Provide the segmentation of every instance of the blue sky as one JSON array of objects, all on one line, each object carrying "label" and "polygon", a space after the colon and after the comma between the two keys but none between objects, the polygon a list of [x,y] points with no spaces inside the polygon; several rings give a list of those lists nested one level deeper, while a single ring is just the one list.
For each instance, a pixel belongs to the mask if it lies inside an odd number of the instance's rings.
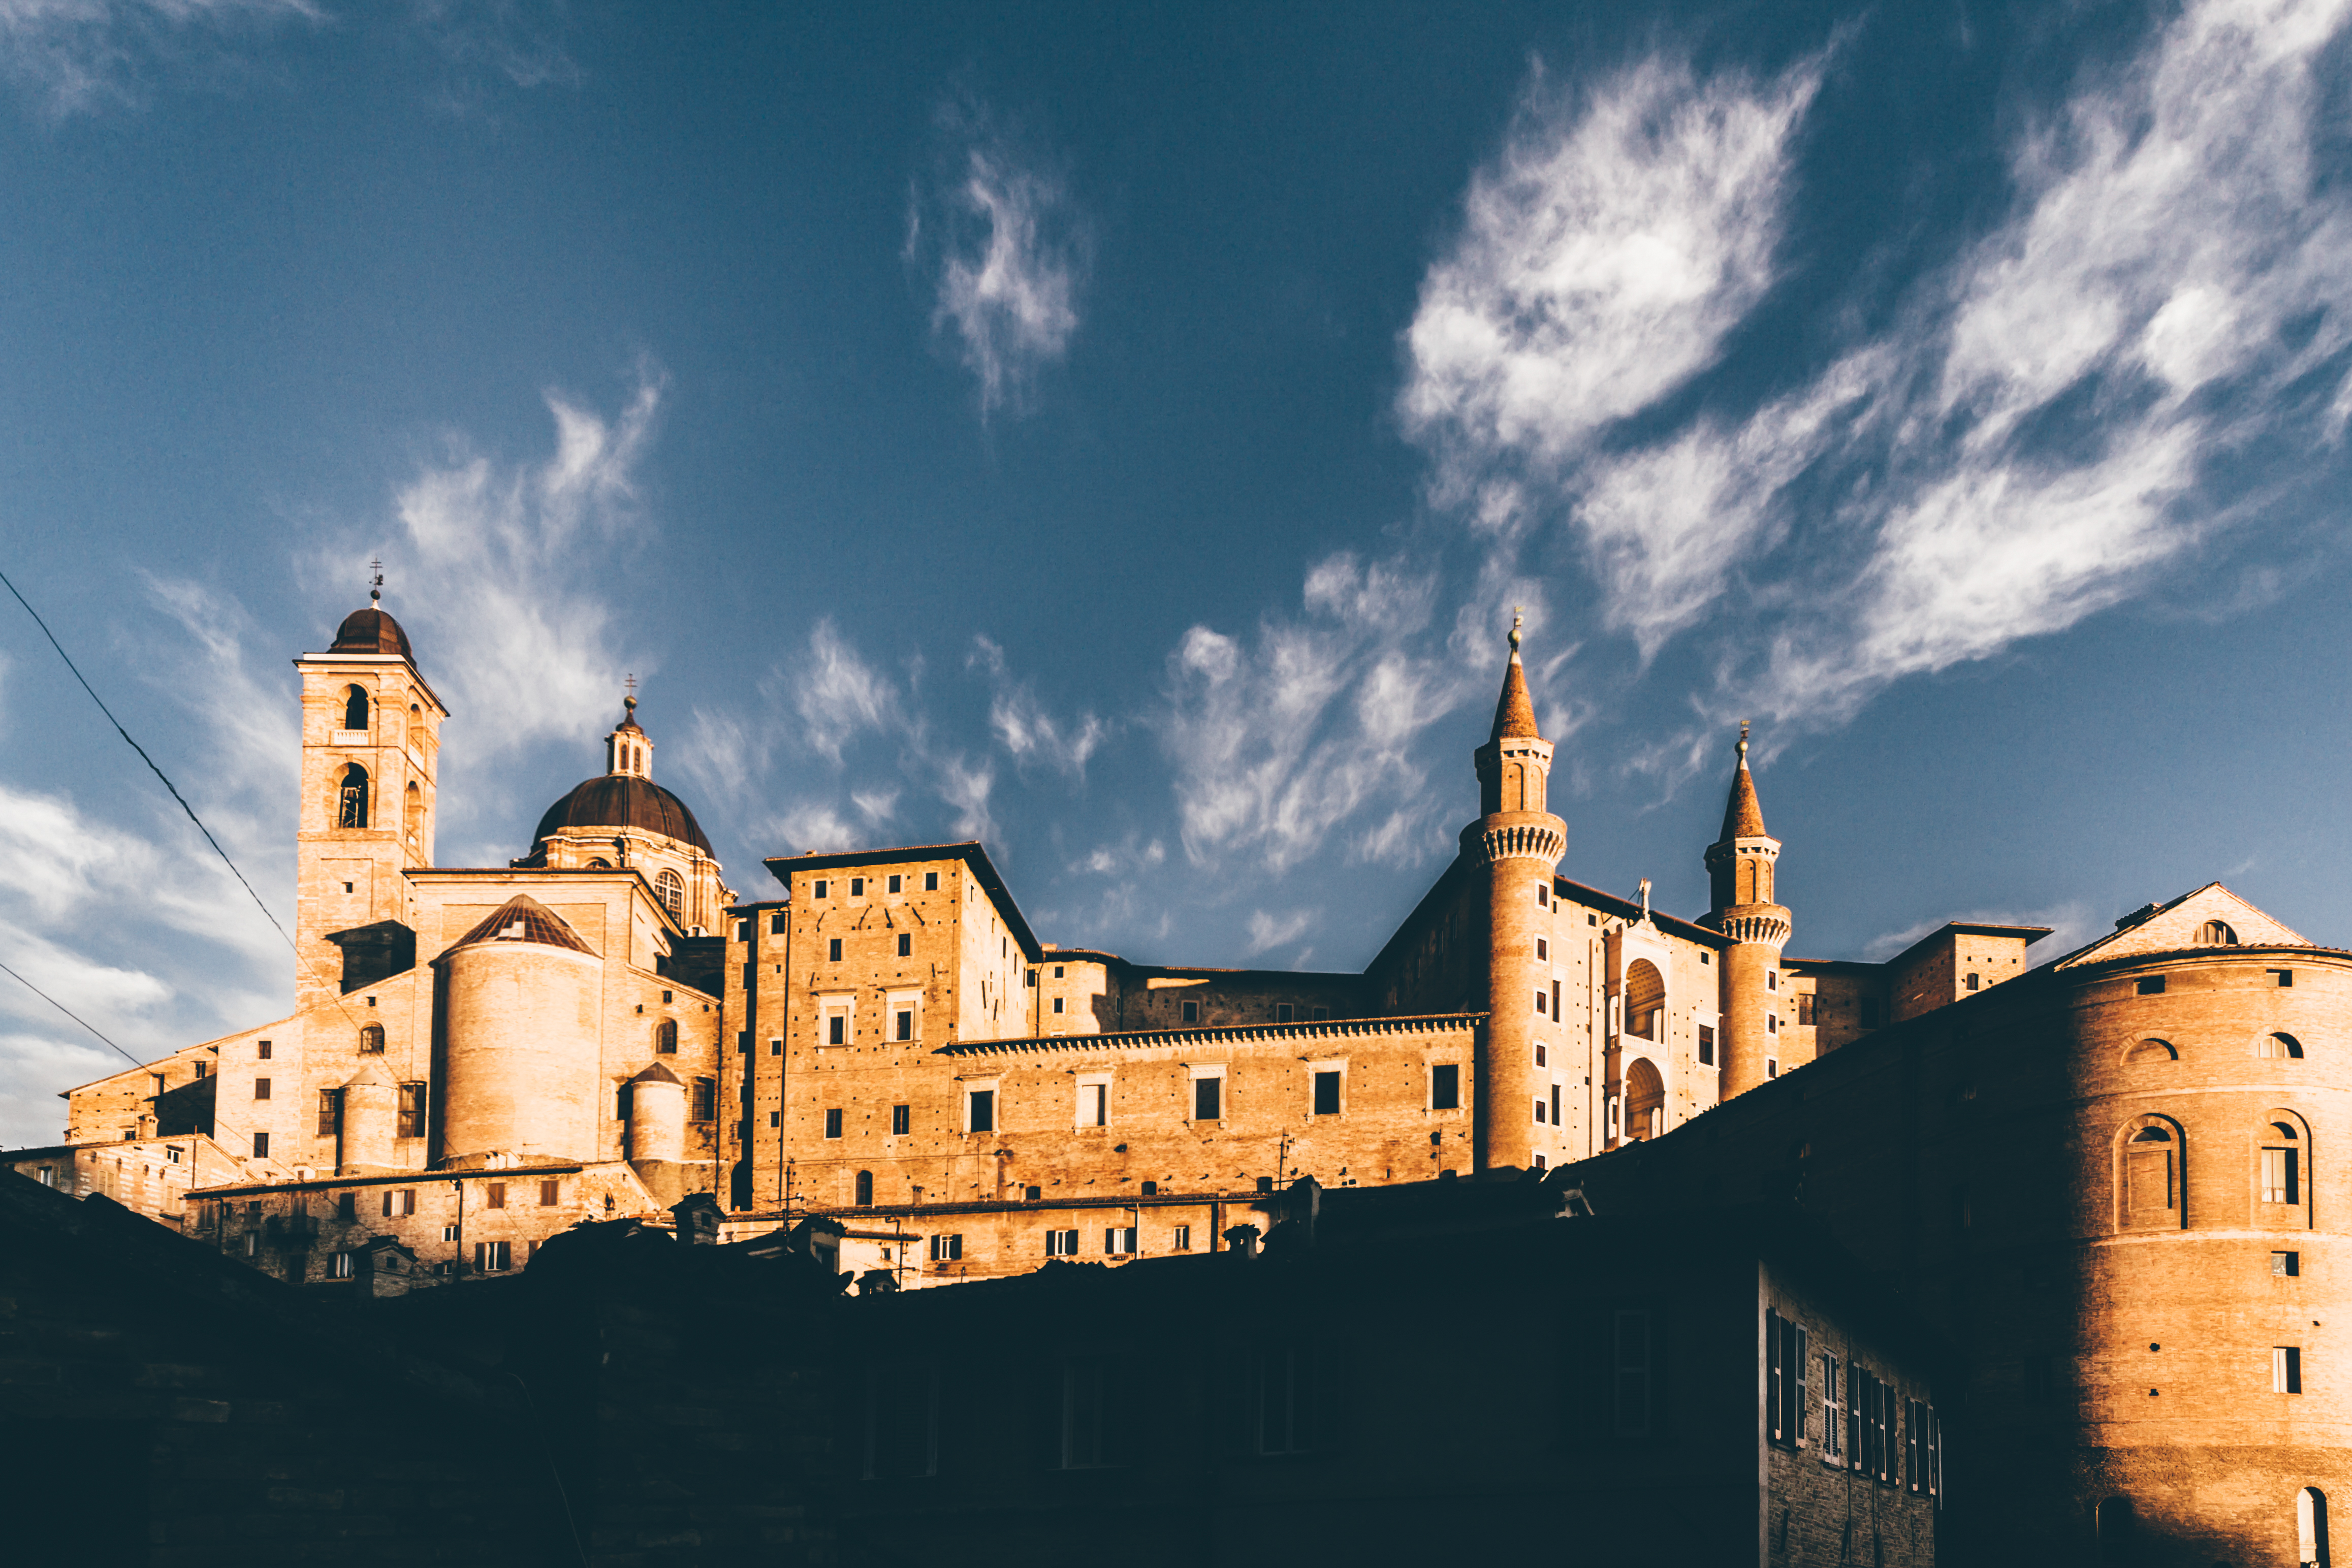
[{"label": "blue sky", "polygon": [[[1570,838],[1566,874],[1697,914],[1737,719],[1757,721],[1760,785],[1803,955],[1877,956],[1948,916],[2034,919],[2085,938],[2123,911],[2219,877],[2319,941],[2352,940],[2352,855],[2342,831],[2352,352],[2352,0],[2208,0],[2184,5],[646,7],[269,0],[0,0],[0,559],[284,918],[290,915],[294,656],[364,601],[369,558],[445,698],[442,862],[503,864],[548,802],[589,773],[633,671],[661,779],[694,806],[746,897],[772,891],[758,856],[812,848],[982,836],[1044,937],[1159,961],[1359,968],[1452,852],[1517,603]],[[0,614],[0,956],[136,1052],[158,1052],[282,1012],[291,958],[11,603]],[[0,991],[0,1142],[54,1139],[61,1090],[120,1061],[15,987]]]}]

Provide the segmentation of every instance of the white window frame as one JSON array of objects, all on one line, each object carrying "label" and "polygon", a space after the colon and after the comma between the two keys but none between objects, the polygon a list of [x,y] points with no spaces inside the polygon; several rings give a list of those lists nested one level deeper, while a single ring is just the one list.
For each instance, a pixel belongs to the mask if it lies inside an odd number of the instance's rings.
[{"label": "white window frame", "polygon": [[1222,1125],[1231,1113],[1227,1063],[1219,1062],[1208,1064],[1186,1064],[1188,1075],[1184,1107],[1184,1119],[1188,1124],[1200,1124],[1202,1120],[1196,1116],[1197,1103],[1197,1089],[1193,1086],[1202,1079],[1214,1079],[1220,1082],[1217,1124]]},{"label": "white window frame", "polygon": [[960,1127],[967,1135],[976,1131],[971,1124],[972,1095],[981,1092],[992,1093],[992,1127],[986,1131],[992,1134],[1002,1134],[1004,1122],[1004,1102],[1001,1088],[1001,1074],[982,1078],[958,1078]]},{"label": "white window frame", "polygon": [[1076,1228],[1048,1228],[1046,1234],[1046,1255],[1050,1258],[1076,1256],[1079,1233]]},{"label": "white window frame", "polygon": [[[904,989],[886,992],[885,1025],[889,1043],[919,1043],[923,1038],[923,992],[919,989]],[[902,1011],[911,1011],[911,1033],[904,1042],[899,1040],[897,1028],[898,1015]]]},{"label": "white window frame", "polygon": [[[1081,1131],[1096,1128],[1108,1129],[1115,1073],[1108,1071],[1088,1071],[1076,1073],[1074,1101],[1074,1126]],[[1087,1120],[1089,1090],[1100,1089],[1102,1119],[1099,1123]]]},{"label": "white window frame", "polygon": [[1106,1227],[1105,1256],[1120,1257],[1132,1257],[1138,1255],[1139,1226],[1130,1224],[1124,1227]]},{"label": "white window frame", "polygon": [[1192,1228],[1189,1223],[1173,1226],[1171,1233],[1171,1251],[1190,1251],[1192,1248],[1191,1231]]},{"label": "white window frame", "polygon": [[[816,998],[818,1024],[817,1049],[845,1049],[854,1042],[856,1031],[856,998],[854,993],[820,993]],[[836,1017],[844,1019],[843,1040],[839,1046],[832,1045],[830,1020]]]}]

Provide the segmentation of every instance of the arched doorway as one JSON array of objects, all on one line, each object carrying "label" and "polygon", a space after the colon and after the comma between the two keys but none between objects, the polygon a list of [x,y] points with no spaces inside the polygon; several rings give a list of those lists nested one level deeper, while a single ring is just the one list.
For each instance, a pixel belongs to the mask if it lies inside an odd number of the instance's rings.
[{"label": "arched doorway", "polygon": [[1624,1010],[1624,1031],[1629,1036],[1654,1041],[1662,1037],[1665,990],[1662,976],[1654,965],[1645,959],[1636,959],[1626,970]]},{"label": "arched doorway", "polygon": [[2330,1560],[2328,1552],[2326,1497],[2318,1489],[2306,1487],[2298,1492],[2296,1500],[2296,1515],[2298,1543],[2298,1563],[2302,1568],[2327,1568]]},{"label": "arched doorway", "polygon": [[1624,1136],[1630,1141],[1643,1141],[1663,1133],[1664,1093],[1662,1078],[1656,1067],[1645,1058],[1634,1059],[1625,1076]]},{"label": "arched doorway", "polygon": [[2133,1542],[2136,1532],[2133,1505],[2128,1498],[2117,1496],[2102,1500],[2096,1506],[2095,1524],[2098,1548],[2098,1561],[2103,1568],[2119,1568],[2133,1562]]}]

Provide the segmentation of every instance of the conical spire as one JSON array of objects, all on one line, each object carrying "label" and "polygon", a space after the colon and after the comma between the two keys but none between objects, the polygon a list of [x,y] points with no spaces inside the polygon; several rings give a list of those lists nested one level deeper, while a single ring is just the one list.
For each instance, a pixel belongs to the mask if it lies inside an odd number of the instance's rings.
[{"label": "conical spire", "polygon": [[1727,803],[1719,841],[1727,843],[1737,839],[1769,836],[1760,810],[1760,805],[1747,759],[1748,723],[1743,719],[1737,748],[1738,760]]},{"label": "conical spire", "polygon": [[1540,737],[1520,658],[1521,615],[1515,606],[1514,623],[1508,638],[1511,651],[1489,740],[1499,740],[1508,737]]}]

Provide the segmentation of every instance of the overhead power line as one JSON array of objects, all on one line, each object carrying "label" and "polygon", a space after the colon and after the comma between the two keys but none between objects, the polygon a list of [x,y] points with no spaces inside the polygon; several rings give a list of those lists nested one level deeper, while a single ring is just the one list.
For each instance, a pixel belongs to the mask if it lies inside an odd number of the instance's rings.
[{"label": "overhead power line", "polygon": [[45,622],[4,572],[0,572],[0,581],[31,617],[78,682],[120,735],[160,780],[287,944],[300,956],[297,945],[181,792],[122,725],[91,686]]},{"label": "overhead power line", "polygon": [[70,1019],[89,1033],[138,1066],[145,1066],[144,1061],[130,1052],[86,1020],[16,971],[4,964],[0,964],[0,969]]}]

